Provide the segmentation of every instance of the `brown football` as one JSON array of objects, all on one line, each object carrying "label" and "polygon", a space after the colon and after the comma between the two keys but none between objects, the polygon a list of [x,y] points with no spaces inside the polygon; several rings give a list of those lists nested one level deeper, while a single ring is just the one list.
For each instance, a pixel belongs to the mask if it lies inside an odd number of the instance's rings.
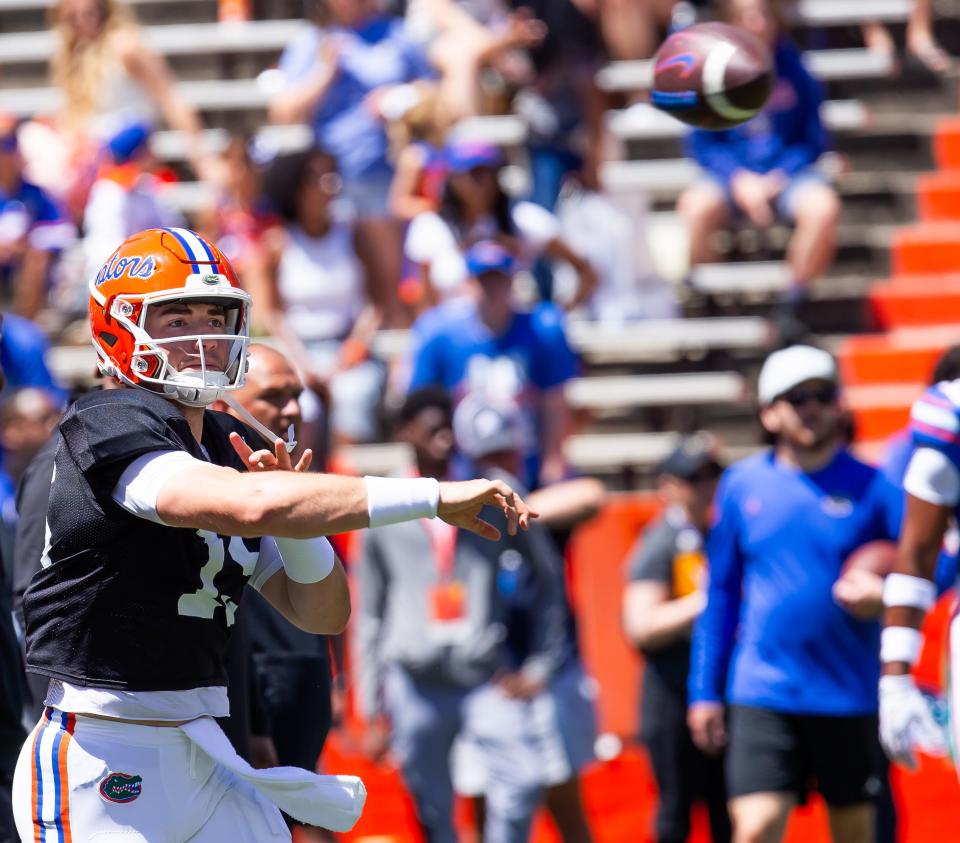
[{"label": "brown football", "polygon": [[882,540],[874,540],[859,547],[848,557],[843,566],[842,574],[852,570],[865,570],[877,575],[885,577],[892,572],[896,559],[896,544],[890,541]]},{"label": "brown football", "polygon": [[661,45],[654,57],[654,83],[650,100],[655,106],[688,124],[703,128],[717,130],[733,127],[753,118],[767,101],[775,80],[774,62],[769,49],[753,35],[739,28],[718,21],[692,25],[673,34]]}]

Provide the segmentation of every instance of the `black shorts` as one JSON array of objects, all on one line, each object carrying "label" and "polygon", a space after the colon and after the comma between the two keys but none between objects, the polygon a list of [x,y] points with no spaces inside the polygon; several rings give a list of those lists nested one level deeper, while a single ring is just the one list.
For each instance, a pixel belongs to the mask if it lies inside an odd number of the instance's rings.
[{"label": "black shorts", "polygon": [[809,790],[817,790],[829,805],[839,807],[873,801],[882,788],[886,764],[879,743],[876,715],[854,716],[831,716],[787,714],[754,707],[730,706],[728,727],[729,742],[726,754],[726,774],[728,797],[733,798],[759,792],[792,792],[803,802]]}]

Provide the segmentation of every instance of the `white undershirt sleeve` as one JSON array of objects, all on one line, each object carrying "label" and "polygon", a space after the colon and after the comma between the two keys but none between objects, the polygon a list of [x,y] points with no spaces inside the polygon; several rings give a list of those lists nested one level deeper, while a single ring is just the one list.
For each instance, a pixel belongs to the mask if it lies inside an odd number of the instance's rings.
[{"label": "white undershirt sleeve", "polygon": [[912,456],[903,481],[905,491],[917,498],[938,506],[955,506],[960,500],[960,472],[945,454],[932,448],[918,448]]},{"label": "white undershirt sleeve", "polygon": [[185,451],[152,451],[138,457],[129,464],[122,474],[112,494],[114,501],[130,513],[158,524],[165,524],[158,514],[156,509],[159,492],[166,481],[180,472],[195,465],[209,464],[194,457]]},{"label": "white undershirt sleeve", "polygon": [[276,573],[283,568],[283,559],[275,539],[270,536],[264,536],[261,540],[258,560],[248,582],[250,586],[259,592],[264,584]]}]

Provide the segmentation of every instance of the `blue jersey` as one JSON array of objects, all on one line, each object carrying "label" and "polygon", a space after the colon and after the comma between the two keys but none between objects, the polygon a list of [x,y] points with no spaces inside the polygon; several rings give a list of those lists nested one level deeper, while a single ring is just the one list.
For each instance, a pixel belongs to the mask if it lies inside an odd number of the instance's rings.
[{"label": "blue jersey", "polygon": [[808,474],[779,464],[770,450],[737,463],[724,474],[717,493],[716,522],[708,538],[709,582],[707,607],[695,626],[689,688],[691,701],[722,701],[785,712],[842,716],[876,712],[879,671],[879,623],[859,621],[833,601],[832,588],[849,554],[868,541],[897,538],[901,516],[903,494],[880,473],[842,449],[826,467]]},{"label": "blue jersey", "polygon": [[[911,431],[907,428],[894,435],[888,442],[887,453],[881,469],[890,481],[902,489],[905,474],[915,448]],[[960,541],[956,517],[951,523],[937,562],[934,580],[937,586],[938,594],[942,594],[956,583],[958,568],[958,548]]]},{"label": "blue jersey", "polygon": [[482,322],[472,302],[453,301],[425,314],[412,328],[419,341],[414,357],[410,388],[414,390],[429,385],[439,385],[448,390],[456,402],[471,392],[514,400],[524,413],[526,428],[525,459],[528,485],[533,485],[538,472],[539,452],[538,398],[545,392],[560,386],[575,374],[576,358],[566,341],[562,311],[550,304],[542,304],[530,312],[516,312],[511,323],[502,334],[496,335]]}]

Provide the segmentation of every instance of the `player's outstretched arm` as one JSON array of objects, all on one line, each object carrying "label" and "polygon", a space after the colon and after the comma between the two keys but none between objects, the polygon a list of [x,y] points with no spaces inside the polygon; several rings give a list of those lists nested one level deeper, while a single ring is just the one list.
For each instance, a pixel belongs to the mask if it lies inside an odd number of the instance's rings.
[{"label": "player's outstretched arm", "polygon": [[495,541],[500,532],[479,516],[483,506],[495,506],[505,513],[509,534],[528,527],[529,519],[536,516],[516,493],[502,481],[478,480],[440,483],[424,478],[361,478],[329,474],[306,474],[288,471],[241,473],[233,469],[197,462],[165,480],[157,496],[157,513],[163,521],[172,526],[211,530],[226,535],[253,537],[270,535],[291,538],[308,538],[427,517],[439,517],[447,522]]}]

